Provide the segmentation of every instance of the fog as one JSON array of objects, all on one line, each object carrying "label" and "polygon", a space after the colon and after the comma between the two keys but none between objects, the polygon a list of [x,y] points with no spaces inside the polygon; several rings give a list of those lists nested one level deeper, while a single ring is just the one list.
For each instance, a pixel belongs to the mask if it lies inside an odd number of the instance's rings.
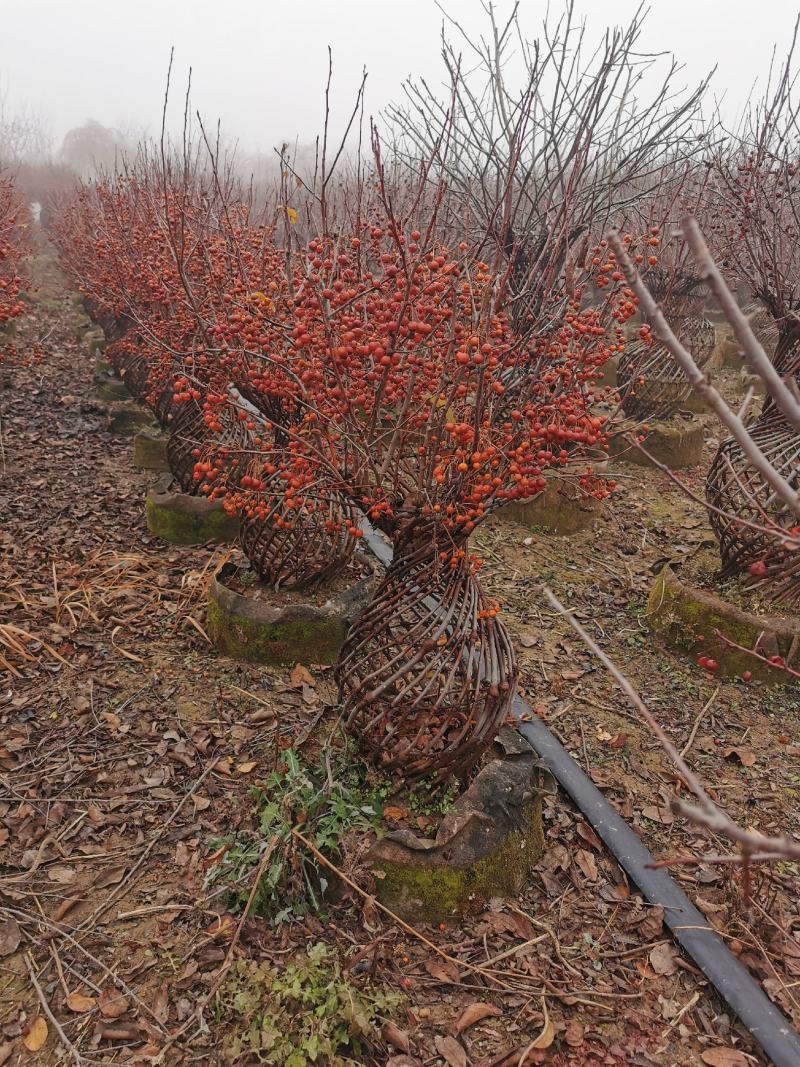
[{"label": "fog", "polygon": [[[375,0],[308,0],[293,4],[254,0],[139,0],[134,4],[112,0],[0,0],[0,93],[6,113],[35,115],[57,151],[67,133],[90,119],[118,131],[124,142],[159,129],[170,50],[175,49],[174,85],[169,118],[170,129],[179,130],[188,69],[192,68],[192,103],[211,124],[220,119],[228,139],[238,140],[244,153],[269,152],[282,141],[312,141],[322,123],[329,45],[334,66],[333,109],[339,118],[351,106],[364,66],[367,70],[366,112],[373,115],[401,95],[401,84],[408,76],[423,76],[436,86],[443,82],[439,46],[443,14],[434,0],[409,0],[392,4]],[[716,64],[712,95],[723,100],[723,115],[732,119],[750,95],[754,81],[765,79],[775,43],[781,56],[788,45],[797,11],[797,0],[764,0],[759,6],[742,0],[654,0],[641,38],[642,52],[673,51],[684,65],[677,84],[695,84]],[[591,39],[600,36],[609,21],[626,22],[640,6],[635,0],[576,0],[576,13],[585,18]],[[460,0],[447,8],[470,33],[478,34],[487,24],[479,0]],[[545,3],[522,0],[522,19],[532,38],[546,11]],[[511,8],[501,0],[495,6],[500,13]]]}]

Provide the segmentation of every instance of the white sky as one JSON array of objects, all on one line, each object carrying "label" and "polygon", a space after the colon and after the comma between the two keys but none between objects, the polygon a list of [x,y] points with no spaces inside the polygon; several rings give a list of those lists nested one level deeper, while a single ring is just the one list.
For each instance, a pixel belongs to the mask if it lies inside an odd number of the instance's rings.
[{"label": "white sky", "polygon": [[[336,105],[341,116],[350,101],[364,64],[369,69],[367,113],[377,113],[389,100],[399,98],[402,79],[419,73],[440,84],[439,33],[442,16],[433,0],[219,0],[0,0],[0,90],[12,110],[24,104],[48,118],[57,145],[66,130],[92,117],[107,125],[158,129],[170,46],[176,46],[176,97],[182,96],[187,68],[193,66],[193,103],[211,123],[220,117],[228,137],[238,137],[245,150],[269,150],[281,140],[311,140],[320,127],[328,43],[334,50]],[[716,94],[726,93],[730,115],[748,98],[755,77],[764,78],[775,42],[781,56],[787,47],[800,0],[652,0],[642,44],[647,51],[673,51],[687,65],[683,80],[694,83],[717,63]],[[576,0],[577,11],[586,16],[592,36],[601,33],[608,21],[623,22],[637,9],[638,0]],[[479,0],[451,0],[448,6],[469,29],[484,26]],[[544,0],[521,0],[522,21],[534,31],[546,7]],[[507,11],[510,0],[495,0],[499,11]]]}]

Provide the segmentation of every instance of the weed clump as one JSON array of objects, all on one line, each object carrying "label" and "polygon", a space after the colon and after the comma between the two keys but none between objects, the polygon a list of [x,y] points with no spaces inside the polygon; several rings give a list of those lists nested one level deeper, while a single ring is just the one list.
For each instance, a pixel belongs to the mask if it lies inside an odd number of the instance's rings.
[{"label": "weed clump", "polygon": [[220,1018],[231,1023],[231,1030],[222,1047],[226,1063],[256,1062],[278,1067],[307,1067],[312,1064],[327,1064],[331,1067],[349,1067],[363,1062],[362,1055],[379,1035],[380,1023],[397,1010],[402,998],[398,992],[357,987],[342,971],[326,944],[316,943],[280,972],[268,962],[238,961],[220,992],[218,1002]]}]

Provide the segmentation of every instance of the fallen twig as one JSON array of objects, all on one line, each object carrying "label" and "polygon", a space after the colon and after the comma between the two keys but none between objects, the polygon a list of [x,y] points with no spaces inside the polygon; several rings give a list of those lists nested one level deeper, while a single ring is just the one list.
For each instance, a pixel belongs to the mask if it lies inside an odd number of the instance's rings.
[{"label": "fallen twig", "polygon": [[36,992],[43,1011],[51,1023],[62,1043],[75,1063],[80,1067],[86,1062],[84,1058],[66,1034],[51,1009],[37,978],[30,954],[26,952],[24,957],[29,976]]}]

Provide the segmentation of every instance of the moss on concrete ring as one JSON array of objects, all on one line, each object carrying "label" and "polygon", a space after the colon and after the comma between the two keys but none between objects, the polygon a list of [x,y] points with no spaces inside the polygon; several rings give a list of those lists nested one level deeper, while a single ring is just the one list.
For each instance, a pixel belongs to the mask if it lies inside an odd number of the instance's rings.
[{"label": "moss on concrete ring", "polygon": [[167,436],[147,430],[143,430],[134,435],[133,446],[133,462],[135,467],[165,473],[169,471],[166,448],[167,442]]},{"label": "moss on concrete ring", "polygon": [[545,842],[542,821],[542,795],[553,786],[549,777],[537,764],[536,756],[514,731],[503,730],[498,740],[502,747],[508,746],[504,755],[485,766],[440,825],[434,842],[421,839],[408,830],[395,831],[378,840],[367,857],[375,875],[376,894],[379,900],[406,921],[436,923],[452,921],[484,909],[489,899],[518,897],[542,855]]},{"label": "moss on concrete ring", "polygon": [[168,490],[167,485],[172,478],[165,478],[148,491],[146,502],[146,515],[148,527],[151,533],[171,543],[181,545],[197,545],[209,543],[229,543],[238,537],[238,520],[225,512],[221,503]]},{"label": "moss on concrete ring", "polygon": [[212,641],[219,650],[235,659],[277,665],[300,663],[331,664],[336,662],[352,617],[366,603],[367,593],[366,583],[359,583],[346,595],[332,599],[319,606],[302,602],[277,606],[234,591],[226,583],[237,568],[226,563],[215,576],[209,586],[208,599],[207,630]]},{"label": "moss on concrete ring", "polygon": [[747,670],[755,678],[772,685],[791,684],[794,680],[787,673],[760,661],[756,657],[727,645],[716,632],[746,649],[751,649],[768,658],[774,655],[781,655],[786,663],[797,669],[800,661],[800,620],[790,620],[768,616],[758,616],[744,611],[708,592],[680,581],[670,567],[666,566],[659,574],[649,596],[647,612],[648,625],[673,647],[696,656],[706,655],[718,663],[716,674],[720,677],[741,677]]},{"label": "moss on concrete ring", "polygon": [[110,433],[117,436],[132,436],[142,430],[155,427],[154,420],[151,412],[133,400],[129,400],[110,404],[108,411],[108,428]]}]

